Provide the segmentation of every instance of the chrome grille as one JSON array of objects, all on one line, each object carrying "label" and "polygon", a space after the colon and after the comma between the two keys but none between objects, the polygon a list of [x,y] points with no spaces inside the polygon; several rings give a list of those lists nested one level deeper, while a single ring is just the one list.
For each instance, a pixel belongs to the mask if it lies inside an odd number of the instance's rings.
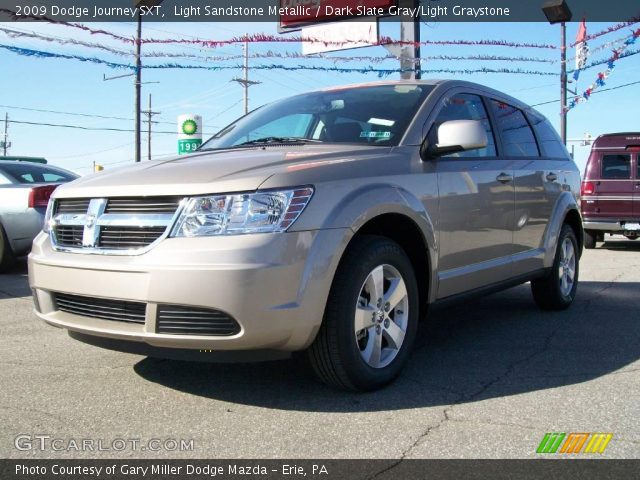
[{"label": "chrome grille", "polygon": [[61,199],[56,201],[54,213],[56,214],[61,213],[72,213],[83,214],[87,212],[89,205],[90,199]]},{"label": "chrome grille", "polygon": [[56,239],[58,244],[69,247],[81,247],[83,238],[84,227],[80,226],[57,226],[55,230]]},{"label": "chrome grille", "polygon": [[217,310],[174,305],[158,305],[157,316],[157,333],[181,335],[201,335],[224,336],[234,335],[240,332],[240,326],[234,319],[225,313]]},{"label": "chrome grille", "polygon": [[173,214],[177,209],[181,199],[173,197],[155,197],[146,199],[134,198],[112,198],[108,200],[105,213],[121,213],[130,214],[153,213],[166,213]]},{"label": "chrome grille", "polygon": [[67,294],[61,293],[55,293],[54,296],[57,310],[81,316],[96,318],[107,320],[141,324],[145,324],[146,304],[144,303],[120,300],[106,299]]},{"label": "chrome grille", "polygon": [[81,199],[55,199],[52,219],[51,238],[54,249],[82,253],[103,253],[117,255],[132,255],[142,253],[157,241],[165,237],[179,212],[182,197],[147,197],[133,198],[129,197]]},{"label": "chrome grille", "polygon": [[162,236],[165,231],[166,227],[152,227],[142,228],[120,227],[105,227],[101,229],[98,246],[102,248],[113,249],[135,249],[144,247],[149,245]]}]

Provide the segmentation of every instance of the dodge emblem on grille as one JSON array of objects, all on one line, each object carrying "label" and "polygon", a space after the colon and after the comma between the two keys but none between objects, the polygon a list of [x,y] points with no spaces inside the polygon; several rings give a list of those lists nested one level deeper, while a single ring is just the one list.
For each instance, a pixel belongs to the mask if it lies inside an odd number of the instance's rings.
[{"label": "dodge emblem on grille", "polygon": [[87,228],[91,228],[94,227],[97,219],[96,215],[88,214],[90,215],[86,215],[85,220],[85,225]]}]

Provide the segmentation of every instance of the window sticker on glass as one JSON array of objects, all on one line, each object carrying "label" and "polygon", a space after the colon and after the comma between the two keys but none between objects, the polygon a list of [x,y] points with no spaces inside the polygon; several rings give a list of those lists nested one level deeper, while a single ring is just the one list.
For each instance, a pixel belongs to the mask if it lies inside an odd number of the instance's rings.
[{"label": "window sticker on glass", "polygon": [[361,132],[360,134],[360,138],[366,138],[383,139],[387,139],[391,137],[391,132],[389,131],[371,131],[367,132]]},{"label": "window sticker on glass", "polygon": [[384,126],[388,127],[392,127],[395,123],[395,121],[391,120],[376,118],[372,118],[366,123]]}]

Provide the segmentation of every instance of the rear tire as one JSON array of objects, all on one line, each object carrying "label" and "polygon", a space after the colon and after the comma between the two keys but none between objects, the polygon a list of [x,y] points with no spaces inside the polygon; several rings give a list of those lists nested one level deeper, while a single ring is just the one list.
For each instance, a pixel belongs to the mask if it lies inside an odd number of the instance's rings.
[{"label": "rear tire", "polygon": [[384,237],[369,235],[363,235],[353,241],[342,259],[331,288],[322,325],[314,342],[308,350],[308,356],[317,375],[324,383],[337,388],[355,391],[372,391],[387,385],[398,376],[410,353],[416,334],[419,315],[419,302],[418,287],[410,260],[398,244]]},{"label": "rear tire", "polygon": [[12,250],[7,237],[5,233],[4,228],[0,224],[0,273],[3,273],[11,267],[15,262],[15,257]]},{"label": "rear tire", "polygon": [[585,230],[584,233],[584,245],[585,249],[592,249],[596,248],[596,244],[598,236],[596,232],[589,230]]},{"label": "rear tire", "polygon": [[535,302],[542,310],[564,310],[571,305],[576,295],[579,273],[578,244],[575,233],[569,225],[565,224],[561,230],[558,240],[554,262],[550,274],[543,278],[532,281],[531,288]]},{"label": "rear tire", "polygon": [[639,238],[636,236],[627,236],[625,237],[629,240],[636,240]]}]

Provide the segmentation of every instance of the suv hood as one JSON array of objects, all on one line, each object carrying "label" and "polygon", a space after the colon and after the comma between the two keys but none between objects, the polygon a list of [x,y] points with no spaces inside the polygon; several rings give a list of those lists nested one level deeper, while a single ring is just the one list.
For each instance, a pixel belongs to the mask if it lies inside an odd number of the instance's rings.
[{"label": "suv hood", "polygon": [[267,146],[203,152],[159,161],[146,161],[138,164],[100,172],[83,177],[59,187],[54,194],[54,198],[168,195],[192,195],[256,190],[271,176],[314,161],[337,159],[346,156],[351,160],[364,160],[371,157],[376,157],[389,152],[390,147],[373,147],[353,145],[324,145]]}]

